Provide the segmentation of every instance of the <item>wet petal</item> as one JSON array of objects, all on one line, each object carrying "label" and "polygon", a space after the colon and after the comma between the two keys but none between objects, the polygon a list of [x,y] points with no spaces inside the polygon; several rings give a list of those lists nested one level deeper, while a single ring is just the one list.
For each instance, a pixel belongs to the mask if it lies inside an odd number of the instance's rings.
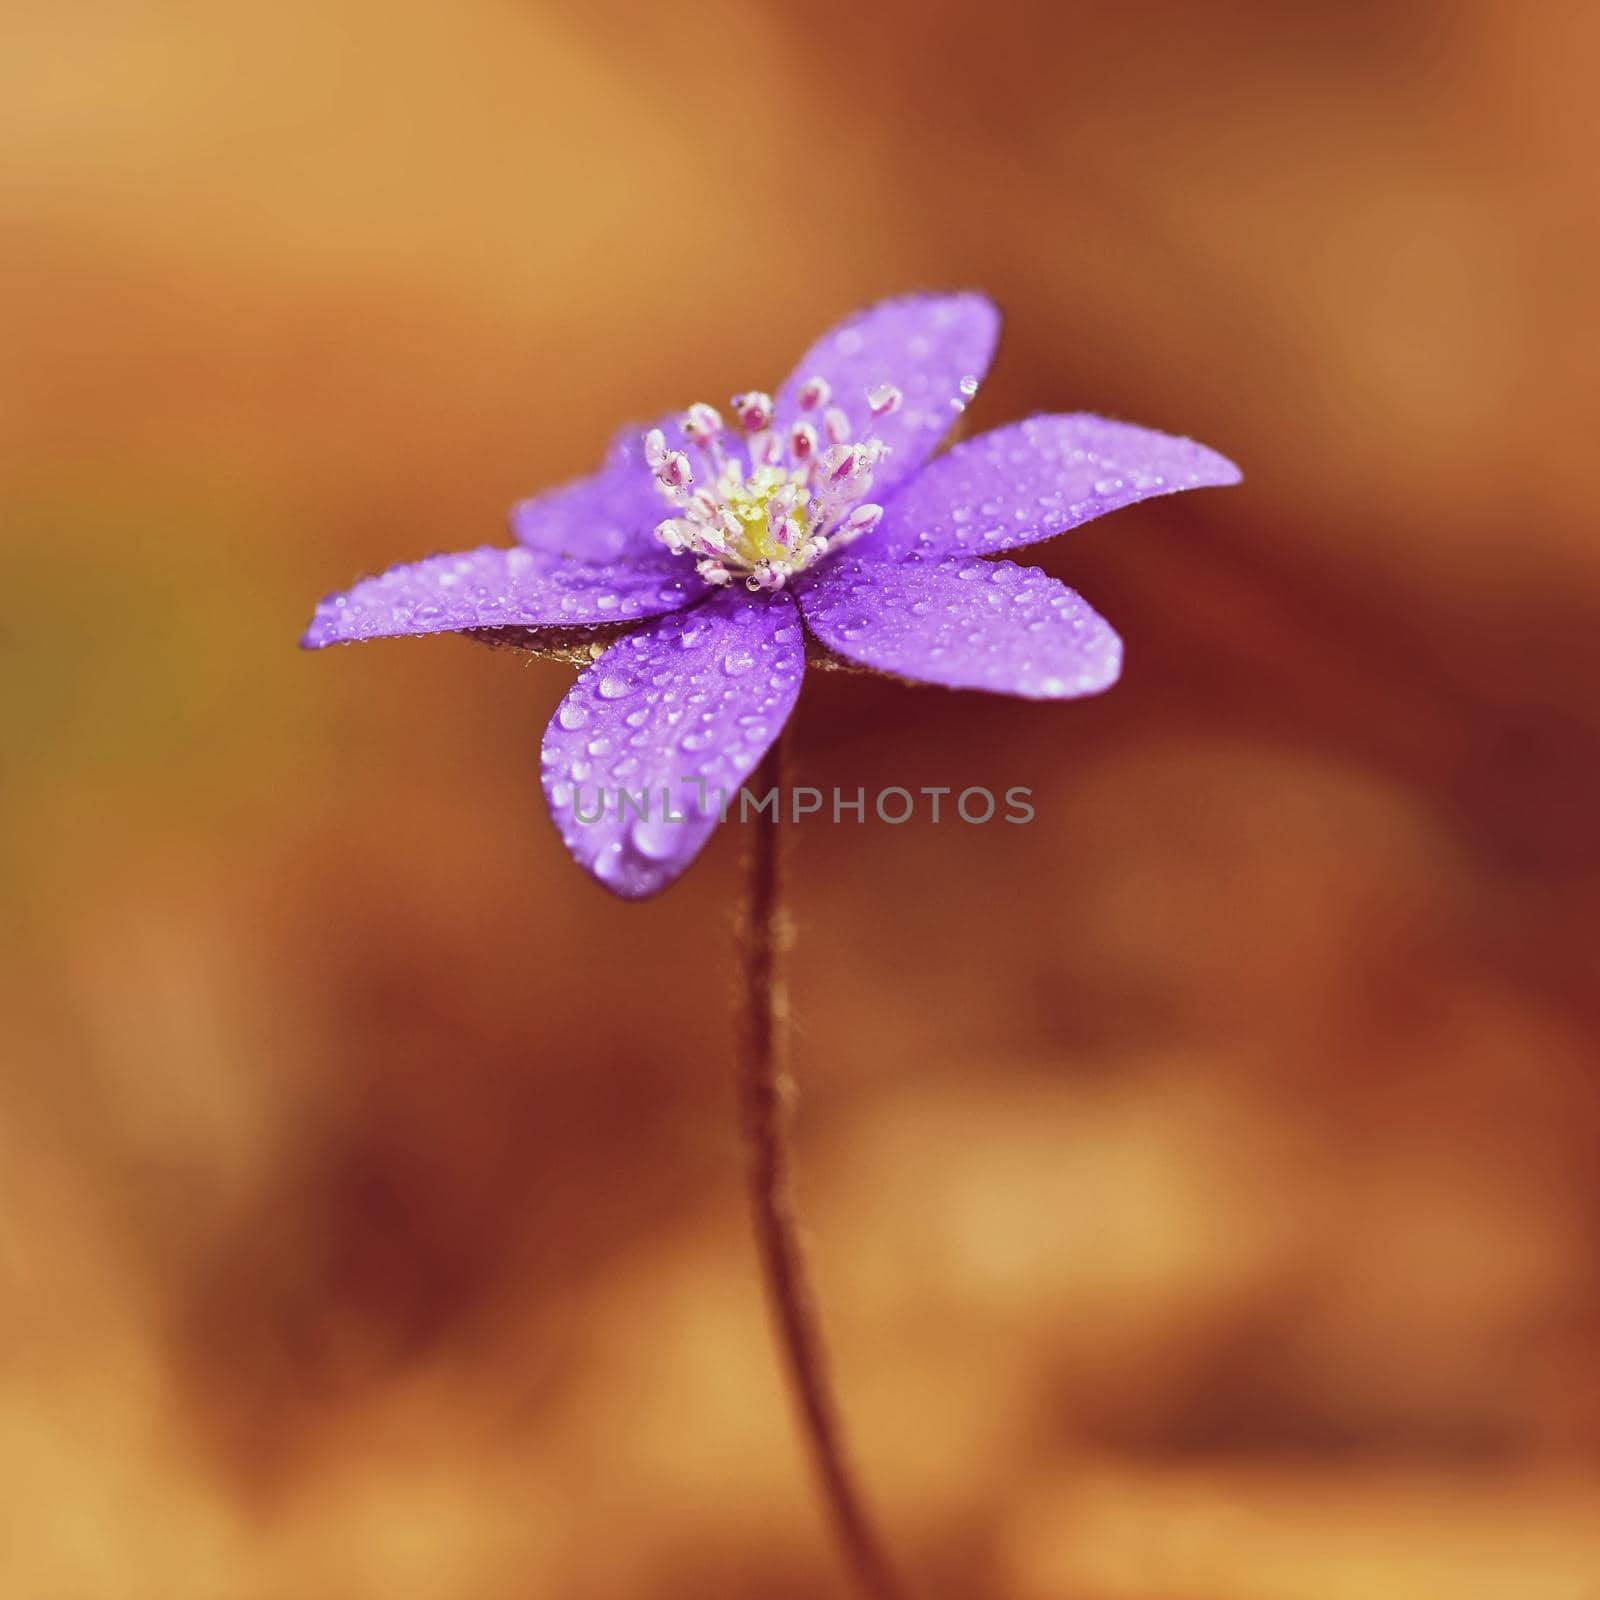
[{"label": "wet petal", "polygon": [[806,621],[821,641],[839,654],[885,673],[938,684],[1037,699],[1070,698],[1099,692],[1114,683],[1121,669],[1121,642],[1107,623],[1076,593],[1038,569],[962,556],[891,563],[851,555],[825,569],[800,597]]},{"label": "wet petal", "polygon": [[804,669],[804,641],[797,608],[789,594],[758,595],[727,588],[691,610],[649,623],[616,644],[580,675],[546,731],[542,754],[544,788],[552,818],[573,857],[603,885],[624,898],[641,899],[663,890],[686,869],[715,830],[726,802],[738,807],[737,790],[779,734],[796,701]]},{"label": "wet petal", "polygon": [[[777,420],[782,429],[798,417],[797,394],[801,384],[815,375],[826,379],[833,389],[832,403],[844,411],[853,425],[852,438],[879,437],[893,452],[874,472],[874,498],[883,498],[893,486],[909,477],[933,452],[974,395],[989,366],[999,333],[1000,313],[988,299],[976,293],[917,295],[884,301],[852,317],[823,336],[803,357],[777,397]],[[887,383],[903,391],[900,410],[874,420],[865,399],[866,392]]]},{"label": "wet petal", "polygon": [[680,562],[662,550],[646,551],[623,562],[586,562],[567,560],[522,548],[485,547],[467,553],[439,555],[392,569],[321,601],[301,642],[306,649],[383,637],[490,628],[575,627],[623,621],[670,612],[693,602],[705,588]]},{"label": "wet petal", "polygon": [[643,454],[644,424],[620,432],[599,472],[519,502],[510,512],[511,532],[520,543],[543,552],[586,561],[609,562],[641,550],[654,550],[653,529],[671,510],[658,493]]},{"label": "wet petal", "polygon": [[1194,441],[1087,414],[1040,416],[966,440],[927,466],[889,502],[883,522],[872,536],[872,552],[890,557],[912,550],[998,552],[1031,544],[1138,501],[1187,489],[1239,483],[1242,474],[1231,461]]}]

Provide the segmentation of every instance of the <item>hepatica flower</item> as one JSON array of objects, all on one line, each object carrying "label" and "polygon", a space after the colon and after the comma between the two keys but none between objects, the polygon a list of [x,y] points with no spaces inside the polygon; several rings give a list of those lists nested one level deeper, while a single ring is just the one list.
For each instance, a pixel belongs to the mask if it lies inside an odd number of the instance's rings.
[{"label": "hepatica flower", "polygon": [[[774,781],[780,737],[809,662],[874,669],[903,679],[1043,700],[1068,699],[1106,689],[1120,672],[1120,640],[1080,596],[1043,572],[1000,557],[1121,507],[1162,493],[1239,481],[1233,464],[1195,442],[1085,414],[1035,416],[933,454],[977,390],[994,350],[1000,317],[983,296],[902,297],[866,310],[821,338],[777,392],[744,391],[723,412],[702,402],[654,427],[625,431],[595,475],[523,502],[512,511],[513,543],[399,566],[322,602],[302,643],[312,648],[385,636],[457,631],[582,663],[542,742],[543,783],[551,814],[571,854],[602,884],[625,898],[644,898],[674,882],[704,846],[730,797],[764,758]],[[849,1470],[791,1198],[778,832],[769,816],[753,835],[740,940],[743,986],[740,1073],[756,1239],[778,1335],[841,1549],[864,1595],[883,1600],[905,1596]]]},{"label": "hepatica flower", "polygon": [[1120,673],[1120,639],[1077,593],[1039,570],[999,557],[1151,496],[1240,481],[1233,463],[1195,442],[1087,414],[1037,415],[933,454],[978,389],[996,345],[1000,315],[984,296],[960,294],[897,298],[862,312],[820,338],[777,392],[745,391],[725,411],[700,403],[654,427],[624,432],[597,473],[518,504],[510,517],[515,543],[401,565],[322,602],[302,642],[312,648],[380,637],[457,631],[587,661],[544,735],[542,780],[551,814],[571,855],[603,885],[627,899],[654,895],[684,872],[793,712],[808,660],[846,663],[909,680],[1041,700],[1065,700],[1105,690]]}]

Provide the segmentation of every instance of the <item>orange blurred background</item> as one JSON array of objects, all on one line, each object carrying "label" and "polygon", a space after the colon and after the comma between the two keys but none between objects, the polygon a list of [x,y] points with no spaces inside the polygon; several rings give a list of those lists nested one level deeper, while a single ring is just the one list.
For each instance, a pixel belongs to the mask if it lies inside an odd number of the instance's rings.
[{"label": "orange blurred background", "polygon": [[1038,553],[1124,633],[1126,680],[1100,701],[1048,708],[841,676],[811,679],[796,726],[799,782],[1032,786],[1031,828],[802,826],[795,858],[803,1200],[861,1466],[920,1594],[946,1600],[1582,1600],[1600,1593],[1600,1099],[1595,921],[1600,908],[1600,481],[1594,471],[1598,19],[1588,8],[1486,0],[1306,5],[891,4],[852,16],[784,5],[326,0],[11,0],[0,67],[0,456],[6,572],[0,1035],[0,1594],[25,1600],[791,1600],[841,1592],[770,1348],[744,1217],[729,1057],[734,838],[657,903],[613,902],[569,863],[542,811],[535,748],[568,674],[451,638],[303,655],[294,643],[316,596],[390,562],[497,538],[512,500],[588,468],[620,421],[779,378],[816,332],[860,303],[917,286],[982,286],[1007,309],[1009,334],[971,424],[1086,407],[1201,438],[1242,463],[1246,485],[1127,510]]}]

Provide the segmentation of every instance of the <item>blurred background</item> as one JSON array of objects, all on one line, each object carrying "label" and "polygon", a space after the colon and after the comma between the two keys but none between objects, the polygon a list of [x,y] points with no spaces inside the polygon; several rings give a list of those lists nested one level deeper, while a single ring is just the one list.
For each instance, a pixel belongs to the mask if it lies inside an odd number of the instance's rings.
[{"label": "blurred background", "polygon": [[1497,0],[1119,5],[900,0],[847,16],[772,4],[503,0],[11,0],[0,67],[0,440],[5,578],[0,902],[0,1592],[24,1600],[786,1600],[841,1592],[771,1352],[743,1212],[727,1021],[739,841],[723,836],[663,900],[615,903],[570,865],[543,813],[535,751],[567,671],[449,638],[302,655],[294,643],[318,595],[395,561],[498,538],[512,500],[590,467],[619,421],[778,379],[816,333],[860,303],[918,286],[982,286],[1006,307],[1009,331],[972,428],[1037,409],[1094,409],[1204,439],[1244,465],[1245,487],[1147,503],[1037,553],[1124,633],[1128,674],[1103,700],[1053,709],[841,676],[810,680],[797,723],[799,782],[1031,786],[1032,827],[801,827],[795,859],[803,1197],[861,1466],[919,1593],[939,1600],[1590,1600],[1600,1592],[1600,831],[1600,478],[1594,470],[1598,19],[1586,7]]}]

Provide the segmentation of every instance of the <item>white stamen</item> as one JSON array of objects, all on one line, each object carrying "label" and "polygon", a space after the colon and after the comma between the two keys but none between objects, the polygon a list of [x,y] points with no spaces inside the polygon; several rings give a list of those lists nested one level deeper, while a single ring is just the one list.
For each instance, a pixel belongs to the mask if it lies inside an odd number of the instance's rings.
[{"label": "white stamen", "polygon": [[[752,592],[776,592],[808,566],[873,529],[884,514],[880,505],[865,502],[874,468],[889,451],[878,438],[854,439],[847,413],[829,404],[832,390],[826,380],[815,376],[801,385],[796,402],[808,416],[776,430],[772,396],[751,390],[734,398],[734,419],[749,438],[739,451],[723,448],[723,416],[712,406],[697,402],[677,419],[687,449],[671,449],[661,429],[652,429],[644,438],[645,455],[661,494],[678,512],[656,525],[655,537],[668,551],[692,558],[703,582],[720,587],[739,580]],[[886,414],[901,403],[900,391],[882,384],[866,395],[874,414]]]},{"label": "white stamen", "polygon": [[689,502],[692,482],[692,473],[687,455],[680,451],[668,451],[656,471],[657,481],[662,491],[671,502],[678,505],[685,505]]},{"label": "white stamen", "polygon": [[818,443],[817,429],[810,422],[800,421],[794,424],[791,430],[789,440],[790,453],[797,462],[808,462],[815,454]]},{"label": "white stamen", "polygon": [[746,580],[746,587],[753,592],[764,591],[775,591],[783,587],[791,570],[785,563],[763,561],[754,568]]},{"label": "white stamen", "polygon": [[774,411],[772,396],[762,391],[749,391],[734,397],[732,404],[741,427],[748,433],[756,433],[770,427]]},{"label": "white stamen", "polygon": [[891,384],[885,382],[868,391],[866,398],[874,416],[885,416],[899,410],[903,400],[902,390]]},{"label": "white stamen", "polygon": [[710,444],[723,430],[723,420],[716,408],[704,403],[697,403],[690,407],[681,420],[682,433],[693,443],[702,446]]},{"label": "white stamen", "polygon": [[826,379],[819,376],[813,376],[803,383],[797,393],[797,404],[802,411],[812,411],[827,405],[832,396],[832,388]]},{"label": "white stamen", "polygon": [[873,503],[857,505],[844,520],[840,531],[843,536],[855,538],[877,526],[883,515],[883,506]]},{"label": "white stamen", "polygon": [[674,450],[667,453],[658,469],[658,476],[663,483],[675,488],[686,488],[692,483],[692,472],[687,455],[683,452]]},{"label": "white stamen", "polygon": [[825,484],[830,487],[842,486],[862,471],[862,447],[852,444],[835,443],[822,455],[821,464]]}]

